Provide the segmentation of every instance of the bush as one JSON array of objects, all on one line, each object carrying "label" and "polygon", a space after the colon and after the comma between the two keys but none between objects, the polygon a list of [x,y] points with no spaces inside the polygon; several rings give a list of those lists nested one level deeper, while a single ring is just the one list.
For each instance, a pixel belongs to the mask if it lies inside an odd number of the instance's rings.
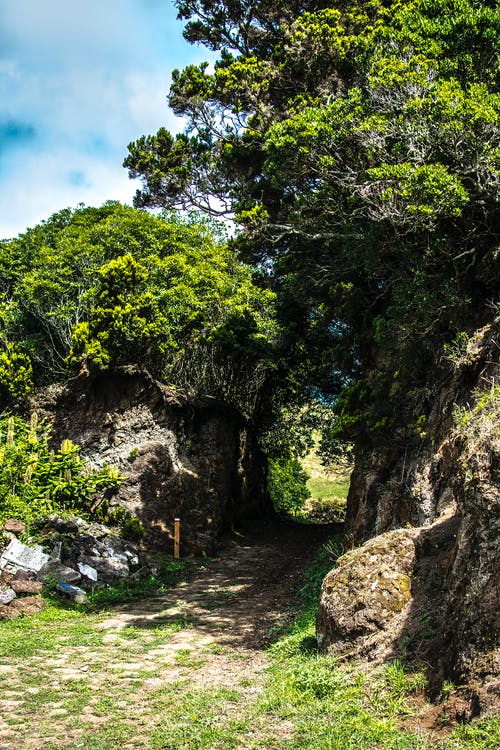
[{"label": "bush", "polygon": [[307,486],[308,476],[295,456],[290,457],[270,459],[268,463],[268,490],[275,509],[278,513],[289,514],[295,514],[303,507],[304,503],[310,496]]},{"label": "bush", "polygon": [[57,452],[49,448],[50,425],[38,421],[37,415],[33,414],[29,423],[18,417],[8,416],[0,419],[0,521],[10,517],[15,517],[29,524],[36,518],[49,513],[88,512],[97,494],[116,489],[124,479],[114,468],[105,466],[95,471],[79,456],[79,447],[65,439]]}]

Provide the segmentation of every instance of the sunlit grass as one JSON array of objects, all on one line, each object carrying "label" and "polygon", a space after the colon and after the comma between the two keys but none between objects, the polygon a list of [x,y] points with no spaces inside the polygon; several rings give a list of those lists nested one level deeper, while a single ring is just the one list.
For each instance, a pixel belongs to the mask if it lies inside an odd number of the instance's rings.
[{"label": "sunlit grass", "polygon": [[[13,703],[5,714],[11,750],[59,749],[122,750],[405,750],[497,750],[500,746],[500,717],[483,718],[455,728],[446,738],[419,729],[419,714],[425,707],[425,677],[423,671],[409,670],[398,660],[370,670],[317,652],[314,620],[318,589],[324,574],[342,551],[342,539],[338,536],[324,546],[308,573],[302,592],[302,608],[294,621],[269,649],[267,673],[251,671],[253,655],[246,655],[225,644],[196,642],[196,628],[182,617],[155,628],[132,625],[112,633],[102,625],[109,612],[85,611],[84,607],[50,605],[41,615],[0,624],[0,687]],[[217,685],[217,668],[223,672],[235,657],[248,660],[231,687]],[[168,640],[184,632],[195,635],[189,647],[168,651]],[[149,654],[153,646],[162,648],[161,654]],[[214,672],[209,674],[210,659],[214,659]]]},{"label": "sunlit grass", "polygon": [[335,466],[325,467],[316,453],[316,445],[301,461],[303,467],[309,476],[307,483],[310,497],[306,502],[302,514],[307,518],[321,522],[340,522],[345,518],[346,503],[349,487],[352,467],[344,463],[340,463]]}]

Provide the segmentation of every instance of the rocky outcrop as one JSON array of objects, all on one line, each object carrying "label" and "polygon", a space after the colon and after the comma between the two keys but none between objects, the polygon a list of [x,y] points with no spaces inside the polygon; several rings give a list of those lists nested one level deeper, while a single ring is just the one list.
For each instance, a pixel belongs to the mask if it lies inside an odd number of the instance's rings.
[{"label": "rocky outcrop", "polygon": [[498,320],[477,333],[455,359],[454,368],[447,382],[436,390],[427,414],[419,421],[412,437],[397,435],[381,449],[373,450],[355,469],[348,500],[348,524],[359,547],[341,558],[337,568],[325,579],[318,618],[318,636],[323,648],[379,660],[400,655],[429,665],[432,687],[437,691],[444,678],[472,686],[474,698],[482,707],[492,703],[500,685],[500,659],[498,647],[500,600],[500,328]]},{"label": "rocky outcrop", "polygon": [[14,619],[22,615],[36,614],[44,608],[45,604],[41,596],[44,587],[78,603],[86,603],[88,591],[113,585],[119,578],[129,583],[157,574],[157,566],[132,542],[117,534],[118,530],[74,516],[62,518],[54,514],[36,520],[31,529],[36,532],[41,544],[34,544],[32,538],[27,545],[20,541],[10,529],[15,528],[22,534],[26,524],[9,518],[0,529],[0,619]]},{"label": "rocky outcrop", "polygon": [[454,559],[454,551],[460,526],[460,519],[454,515],[441,517],[430,526],[395,530],[379,535],[340,557],[336,566],[326,577],[323,583],[317,618],[317,636],[321,649],[345,656],[354,656],[378,662],[392,658],[439,664],[443,655],[443,624],[448,612],[443,587],[444,581],[451,575]]},{"label": "rocky outcrop", "polygon": [[110,503],[122,505],[144,525],[144,542],[148,547],[170,551],[174,517],[181,518],[182,553],[212,553],[220,535],[243,517],[259,516],[269,511],[265,477],[265,464],[249,427],[237,412],[210,399],[195,403],[173,392],[144,373],[129,368],[112,373],[103,373],[91,378],[79,378],[69,383],[45,388],[31,403],[29,408],[52,423],[54,442],[69,439],[80,445],[82,456],[95,465],[106,463],[116,466],[127,479]]},{"label": "rocky outcrop", "polygon": [[415,562],[415,530],[393,531],[369,541],[364,546],[351,550],[340,558],[336,567],[324,578],[317,617],[317,638],[319,647],[325,651],[334,646],[336,653],[357,655],[376,649],[378,657],[389,632],[393,635],[400,629],[404,614],[411,600],[411,579]]}]

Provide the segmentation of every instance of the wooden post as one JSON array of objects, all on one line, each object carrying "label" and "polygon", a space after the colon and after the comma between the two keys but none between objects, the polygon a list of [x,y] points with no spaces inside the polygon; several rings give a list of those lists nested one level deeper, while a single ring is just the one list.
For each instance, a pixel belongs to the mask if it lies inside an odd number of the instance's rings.
[{"label": "wooden post", "polygon": [[175,517],[174,522],[174,558],[179,560],[180,554],[180,519]]}]

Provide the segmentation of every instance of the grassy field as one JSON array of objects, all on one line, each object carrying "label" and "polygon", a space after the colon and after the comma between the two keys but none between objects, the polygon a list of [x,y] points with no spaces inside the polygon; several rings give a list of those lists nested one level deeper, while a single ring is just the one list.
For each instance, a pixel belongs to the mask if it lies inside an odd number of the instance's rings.
[{"label": "grassy field", "polygon": [[[38,617],[0,623],[0,745],[3,750],[81,750],[370,750],[497,750],[500,746],[500,720],[494,716],[446,731],[446,726],[429,731],[421,722],[427,708],[424,697],[425,678],[422,672],[406,673],[403,665],[396,661],[369,673],[355,665],[345,666],[332,657],[317,654],[314,641],[314,614],[318,585],[331,561],[325,558],[335,546],[332,542],[309,571],[302,593],[302,609],[295,619],[268,649],[236,646],[227,638],[227,622],[242,591],[219,585],[225,579],[223,570],[216,588],[206,591],[210,568],[160,599],[149,600],[150,614],[130,619],[133,601],[117,609],[52,604]],[[194,585],[207,601],[204,611],[208,618],[203,627],[188,594]]]},{"label": "grassy field", "polygon": [[309,476],[307,484],[310,494],[310,499],[305,503],[304,514],[314,520],[326,522],[337,522],[344,520],[346,501],[349,488],[352,466],[343,463],[335,467],[325,468],[313,448],[301,461],[303,467]]}]

